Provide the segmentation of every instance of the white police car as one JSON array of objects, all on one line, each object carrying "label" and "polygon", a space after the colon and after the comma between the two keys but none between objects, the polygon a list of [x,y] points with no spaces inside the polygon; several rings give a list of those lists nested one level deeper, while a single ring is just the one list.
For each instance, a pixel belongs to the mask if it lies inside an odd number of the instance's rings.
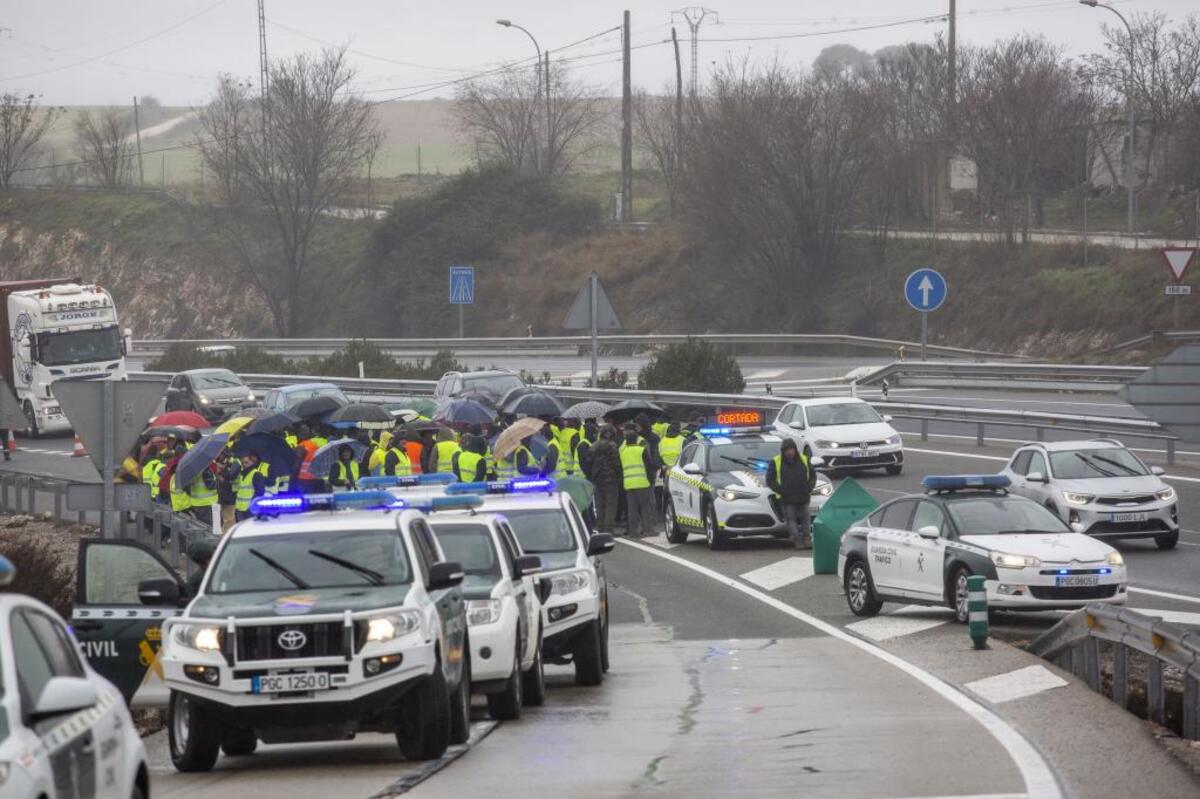
[{"label": "white police car", "polygon": [[[766,482],[766,473],[772,459],[780,455],[781,438],[759,426],[749,427],[702,427],[700,437],[684,446],[677,464],[667,472],[664,489],[664,512],[666,536],[673,543],[684,543],[691,534],[703,534],[710,548],[721,549],[734,537],[769,536],[786,539],[789,533]],[[809,507],[810,516],[815,517],[834,489],[828,478],[818,472]],[[817,459],[811,462],[814,469],[823,463]]]},{"label": "white police car", "polygon": [[541,557],[523,552],[507,519],[500,514],[450,510],[430,515],[429,522],[447,557],[461,565],[465,575],[462,588],[467,605],[472,692],[486,694],[490,714],[497,719],[512,720],[520,717],[523,705],[540,706],[545,700],[545,682],[541,646],[542,586],[535,576],[541,569]]},{"label": "white police car", "polygon": [[[199,593],[182,615],[163,621],[160,662],[170,694],[167,720],[172,760],[179,771],[205,771],[214,765],[220,748],[230,755],[251,753],[260,739],[267,743],[348,739],[360,731],[394,732],[403,755],[413,759],[439,758],[450,743],[464,742],[469,732],[469,651],[461,566],[447,559],[423,514],[381,490],[319,495],[280,495],[255,499],[248,518],[222,538]],[[141,581],[138,592],[146,604],[176,605],[181,588],[171,577]],[[458,507],[480,503],[472,498],[445,498],[434,503]]]},{"label": "white police car", "polygon": [[[43,603],[22,594],[0,594],[0,797],[96,797],[118,799],[149,797],[149,777],[144,748],[118,688],[95,672],[79,655],[77,640],[59,616]],[[15,574],[11,563],[0,555],[0,586],[8,583]]]},{"label": "white police car", "polygon": [[1008,493],[1009,480],[1005,475],[929,476],[922,481],[927,493],[900,497],[884,504],[844,533],[840,546],[838,570],[851,612],[859,616],[875,616],[884,602],[950,606],[960,623],[967,620],[967,578],[975,574],[985,576],[989,607],[1016,610],[1077,609],[1094,600],[1123,605],[1127,598],[1127,573],[1121,554],[1103,542],[1076,532],[1040,504]]}]

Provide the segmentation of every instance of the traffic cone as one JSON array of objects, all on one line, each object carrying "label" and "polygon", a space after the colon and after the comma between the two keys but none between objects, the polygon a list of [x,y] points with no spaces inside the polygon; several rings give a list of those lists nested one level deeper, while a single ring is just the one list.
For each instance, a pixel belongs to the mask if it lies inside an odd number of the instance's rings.
[{"label": "traffic cone", "polygon": [[79,436],[75,434],[72,457],[86,457],[87,453]]}]

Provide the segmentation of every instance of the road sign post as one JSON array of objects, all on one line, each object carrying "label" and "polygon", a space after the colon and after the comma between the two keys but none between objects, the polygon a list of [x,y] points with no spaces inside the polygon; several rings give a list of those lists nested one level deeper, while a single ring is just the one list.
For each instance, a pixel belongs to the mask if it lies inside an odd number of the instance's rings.
[{"label": "road sign post", "polygon": [[1179,296],[1190,296],[1192,286],[1181,283],[1194,257],[1200,248],[1180,247],[1165,247],[1160,250],[1172,275],[1173,284],[1166,287],[1166,294],[1173,297],[1173,329],[1180,329]]},{"label": "road sign post", "polygon": [[464,306],[474,304],[474,269],[470,266],[450,266],[449,271],[449,303],[458,306],[458,338],[464,338]]},{"label": "road sign post", "polygon": [[619,319],[596,273],[592,271],[588,276],[586,285],[582,288],[572,305],[563,326],[568,329],[585,329],[589,331],[591,344],[591,387],[598,387],[598,333],[600,329],[613,330],[622,327]]},{"label": "road sign post", "polygon": [[941,274],[932,268],[922,268],[911,273],[905,281],[904,290],[905,297],[910,306],[921,313],[921,361],[927,360],[928,313],[938,309],[945,302],[947,294],[947,282]]}]

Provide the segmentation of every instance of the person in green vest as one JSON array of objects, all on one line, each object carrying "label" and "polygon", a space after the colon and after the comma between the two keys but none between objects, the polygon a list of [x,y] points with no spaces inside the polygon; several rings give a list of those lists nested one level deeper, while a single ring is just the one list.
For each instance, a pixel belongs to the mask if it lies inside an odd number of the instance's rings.
[{"label": "person in green vest", "polygon": [[557,474],[564,476],[574,475],[578,470],[577,450],[581,435],[579,428],[579,420],[570,418],[561,418],[559,422],[559,431],[556,437],[559,447],[557,469]]},{"label": "person in green vest", "polygon": [[537,460],[533,455],[530,446],[532,436],[528,436],[522,440],[515,450],[505,458],[496,460],[496,475],[498,480],[507,480],[522,476],[534,476],[540,474],[540,466]]},{"label": "person in green vest", "polygon": [[241,458],[241,470],[236,483],[237,488],[235,506],[236,520],[240,521],[248,517],[252,500],[267,493],[269,468],[268,464],[261,462],[258,455],[254,453],[249,453]]},{"label": "person in green vest", "polygon": [[451,464],[452,471],[460,482],[479,482],[485,480],[487,472],[485,459],[486,443],[481,437],[477,437],[468,433],[463,438],[462,449],[453,454]]},{"label": "person in green vest", "polygon": [[159,502],[165,501],[160,488],[160,481],[166,465],[163,459],[165,451],[164,447],[156,447],[148,456],[144,462],[141,470],[142,482],[150,487],[152,501]]},{"label": "person in green vest", "polygon": [[187,493],[190,498],[190,513],[197,519],[206,524],[212,524],[212,507],[218,504],[217,476],[211,468],[205,468],[187,487]]},{"label": "person in green vest", "polygon": [[333,491],[350,491],[356,488],[361,474],[360,465],[354,458],[352,447],[346,443],[337,448],[337,459],[331,468],[329,475],[329,482]]},{"label": "person in green vest", "polygon": [[623,487],[626,495],[627,519],[627,532],[629,536],[638,538],[650,535],[657,515],[655,511],[652,479],[657,470],[657,459],[650,448],[640,438],[638,425],[630,423],[624,426],[624,441],[619,450],[622,472]]},{"label": "person in green vest", "polygon": [[452,431],[444,428],[438,432],[437,440],[429,454],[425,471],[429,473],[449,473],[452,468],[452,460],[454,453],[461,450],[461,446]]},{"label": "person in green vest", "polygon": [[678,422],[671,422],[664,430],[658,445],[658,456],[661,466],[659,479],[656,483],[655,489],[656,495],[656,504],[660,509],[662,506],[662,493],[667,471],[676,465],[685,442],[685,438]]},{"label": "person in green vest", "polygon": [[809,505],[815,480],[815,476],[807,455],[798,451],[795,441],[789,438],[782,441],[780,454],[774,458],[768,468],[766,481],[767,487],[771,489],[781,517],[787,526],[796,549],[811,548],[811,535]]},{"label": "person in green vest", "polygon": [[380,474],[390,476],[408,476],[414,473],[413,467],[405,445],[405,439],[398,435],[390,439],[388,448],[384,456]]}]

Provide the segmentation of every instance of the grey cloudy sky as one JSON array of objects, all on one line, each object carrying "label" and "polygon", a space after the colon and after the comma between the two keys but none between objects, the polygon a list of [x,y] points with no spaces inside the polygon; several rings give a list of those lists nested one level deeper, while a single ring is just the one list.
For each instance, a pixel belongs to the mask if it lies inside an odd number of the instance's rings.
[{"label": "grey cloudy sky", "polygon": [[[507,17],[531,29],[543,47],[560,48],[620,24],[624,8],[632,12],[633,82],[654,91],[674,78],[673,56],[669,43],[671,10],[681,6],[636,0],[454,0],[443,2],[396,0],[266,0],[268,50],[272,58],[321,47],[323,42],[348,45],[358,73],[357,87],[374,98],[451,96],[452,88],[436,85],[500,63],[526,58],[533,47],[521,32],[496,26],[496,17]],[[128,104],[132,95],[155,95],[166,105],[198,105],[210,92],[219,71],[255,78],[259,67],[256,0],[11,0],[0,4],[0,25],[11,30],[0,35],[0,90],[40,93],[45,102],[59,104]],[[700,31],[700,74],[728,58],[780,59],[807,64],[826,45],[846,42],[869,51],[891,44],[931,40],[946,23],[912,21],[946,12],[947,0],[839,0],[835,3],[812,0],[706,0],[719,13],[720,25],[706,20]],[[960,42],[985,43],[1023,31],[1040,32],[1076,54],[1100,47],[1102,23],[1120,24],[1110,12],[1082,7],[1076,0],[958,0]],[[614,31],[553,54],[570,59],[578,75],[615,93],[620,89],[619,34]],[[1125,13],[1160,10],[1178,20],[1200,8],[1195,0],[1127,0],[1113,3]],[[687,25],[678,20],[685,77],[688,69]]]}]

